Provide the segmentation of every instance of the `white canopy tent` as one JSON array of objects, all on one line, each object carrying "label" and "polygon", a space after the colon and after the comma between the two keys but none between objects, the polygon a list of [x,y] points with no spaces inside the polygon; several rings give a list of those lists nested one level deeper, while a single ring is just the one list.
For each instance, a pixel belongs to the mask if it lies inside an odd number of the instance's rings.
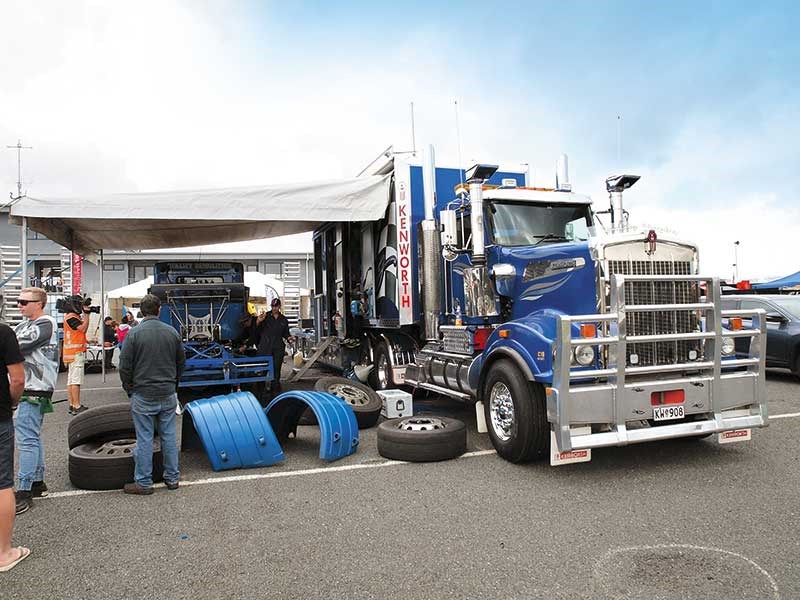
[{"label": "white canopy tent", "polygon": [[388,176],[369,176],[345,180],[298,184],[112,195],[55,199],[22,198],[10,208],[10,222],[20,224],[25,220],[26,226],[81,255],[89,257],[100,250],[174,248],[273,237],[309,231],[323,222],[370,221],[382,218],[389,200]]},{"label": "white canopy tent", "polygon": [[[244,272],[244,283],[249,289],[251,297],[262,298],[269,302],[274,297],[283,297],[284,289],[284,285],[282,281],[274,277],[257,272]],[[153,284],[154,279],[152,275],[143,279],[127,285],[109,291],[105,294],[108,299],[117,298],[142,298]]]},{"label": "white canopy tent", "polygon": [[[98,251],[102,264],[104,250],[149,249],[175,248],[274,237],[310,231],[323,222],[376,221],[383,216],[389,201],[389,176],[374,175],[344,180],[281,185],[127,194],[112,194],[95,197],[78,197],[55,199],[22,198],[9,209],[9,222],[22,225],[21,259],[23,280],[27,279],[27,229],[31,229],[91,260]],[[101,293],[105,306],[106,300],[101,265]]]}]

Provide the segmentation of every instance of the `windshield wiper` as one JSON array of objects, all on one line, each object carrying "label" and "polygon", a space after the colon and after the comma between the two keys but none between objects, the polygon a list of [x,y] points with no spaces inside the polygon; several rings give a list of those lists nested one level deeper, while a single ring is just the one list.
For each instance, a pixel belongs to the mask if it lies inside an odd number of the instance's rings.
[{"label": "windshield wiper", "polygon": [[535,246],[540,244],[545,241],[549,240],[570,241],[565,236],[559,235],[548,233],[549,234],[537,235],[532,236],[539,239],[534,245]]}]

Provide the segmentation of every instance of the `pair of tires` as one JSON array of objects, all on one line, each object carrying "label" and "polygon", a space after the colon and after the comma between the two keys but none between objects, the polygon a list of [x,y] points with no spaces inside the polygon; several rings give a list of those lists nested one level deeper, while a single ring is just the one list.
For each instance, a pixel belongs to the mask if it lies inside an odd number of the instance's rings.
[{"label": "pair of tires", "polygon": [[[359,430],[370,428],[377,423],[382,407],[382,401],[380,397],[372,388],[357,381],[342,377],[320,377],[316,382],[314,387],[315,391],[327,392],[340,398],[351,406],[355,415]],[[306,409],[300,421],[300,425],[316,425],[318,420],[311,409]]]},{"label": "pair of tires", "polygon": [[[76,488],[92,490],[105,490],[120,489],[134,478],[134,459],[133,450],[136,444],[135,430],[129,403],[118,403],[91,409],[72,418],[68,428],[69,460],[68,464],[70,481]],[[153,479],[160,482],[163,478],[163,462],[159,439],[154,439]]]}]

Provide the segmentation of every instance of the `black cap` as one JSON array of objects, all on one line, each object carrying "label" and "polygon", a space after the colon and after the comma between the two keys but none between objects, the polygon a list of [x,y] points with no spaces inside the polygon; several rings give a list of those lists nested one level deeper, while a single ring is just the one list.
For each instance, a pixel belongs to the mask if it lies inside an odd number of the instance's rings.
[{"label": "black cap", "polygon": [[280,306],[281,304],[281,300],[278,298],[274,298],[271,302],[271,306]]}]

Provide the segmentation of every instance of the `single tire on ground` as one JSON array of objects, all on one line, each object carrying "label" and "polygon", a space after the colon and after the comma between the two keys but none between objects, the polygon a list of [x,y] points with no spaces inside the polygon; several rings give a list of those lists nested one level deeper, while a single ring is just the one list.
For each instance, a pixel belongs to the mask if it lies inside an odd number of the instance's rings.
[{"label": "single tire on ground", "polygon": [[484,410],[489,436],[499,455],[513,463],[526,462],[549,455],[550,427],[547,419],[545,394],[543,385],[528,381],[514,363],[508,360],[499,360],[491,366],[483,387]]},{"label": "single tire on ground", "polygon": [[[70,450],[68,464],[70,481],[76,488],[91,490],[106,490],[121,489],[125,483],[134,481],[134,462],[133,449],[136,442],[135,437],[131,436],[102,441],[92,441],[80,444]],[[163,480],[163,460],[159,440],[155,438],[153,458],[153,481],[158,482]]]},{"label": "single tire on ground", "polygon": [[[324,377],[317,379],[314,390],[330,393],[340,398],[349,404],[354,412],[359,429],[366,429],[374,426],[379,418],[382,406],[382,401],[379,395],[370,387],[357,381],[342,377]],[[303,414],[309,422],[313,416],[313,423],[307,424],[316,424],[316,417],[310,409]]]},{"label": "single tire on ground", "polygon": [[374,355],[374,367],[369,375],[369,382],[372,387],[377,390],[383,390],[390,389],[395,387],[393,380],[390,360],[389,359],[389,350],[383,341],[375,346]]},{"label": "single tire on ground", "polygon": [[68,426],[68,447],[71,449],[83,443],[95,440],[128,437],[135,437],[135,431],[129,403],[116,403],[90,409],[73,417]]},{"label": "single tire on ground", "polygon": [[446,460],[458,457],[466,451],[467,434],[465,424],[457,419],[435,416],[415,416],[388,420],[379,424],[377,434],[377,447],[380,455],[390,459],[415,462],[429,462]]}]

